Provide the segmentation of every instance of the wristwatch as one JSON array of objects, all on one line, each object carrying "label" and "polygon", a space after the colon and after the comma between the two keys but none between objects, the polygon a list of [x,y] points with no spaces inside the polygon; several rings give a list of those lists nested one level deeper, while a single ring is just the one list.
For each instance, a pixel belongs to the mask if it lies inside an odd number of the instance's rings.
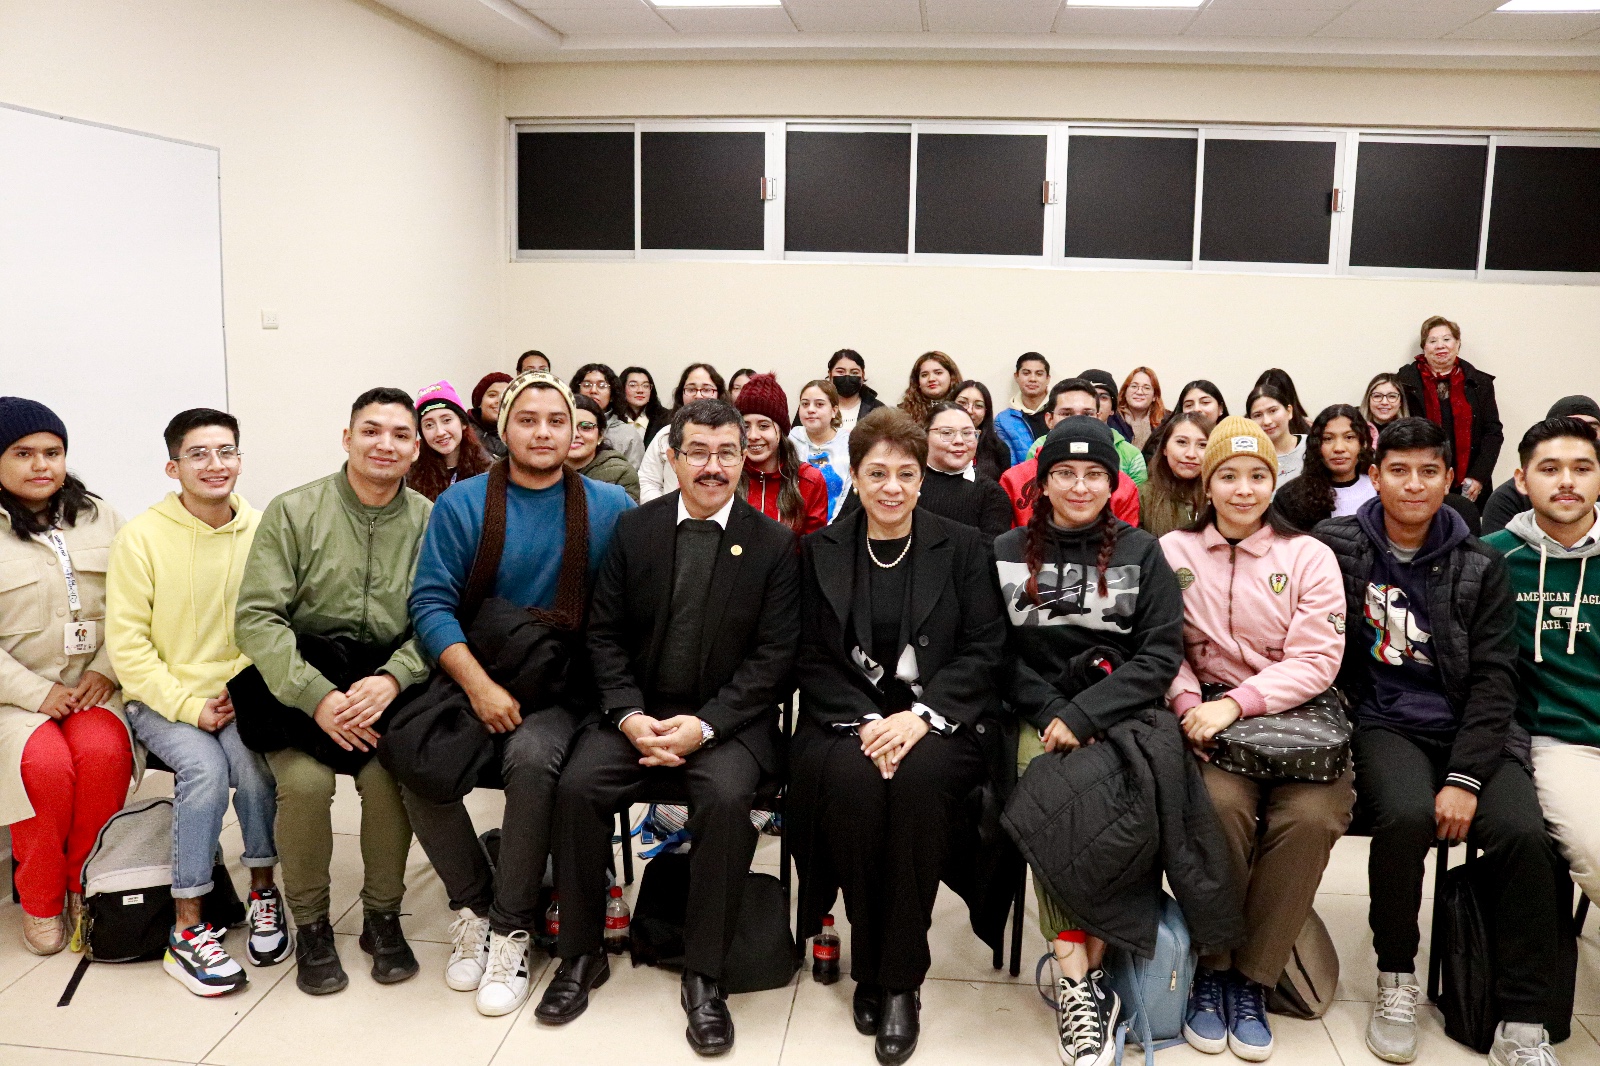
[{"label": "wristwatch", "polygon": [[709,746],[715,738],[715,730],[709,723],[701,718],[700,723],[702,742],[702,747]]}]

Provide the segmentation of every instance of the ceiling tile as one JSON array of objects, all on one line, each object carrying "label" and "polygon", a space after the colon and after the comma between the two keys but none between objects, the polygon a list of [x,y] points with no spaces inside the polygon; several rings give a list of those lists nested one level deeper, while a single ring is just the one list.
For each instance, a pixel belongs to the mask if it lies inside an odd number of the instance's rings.
[{"label": "ceiling tile", "polygon": [[544,10],[556,9],[597,11],[602,10],[652,10],[645,0],[516,0],[518,6],[536,14]]},{"label": "ceiling tile", "polygon": [[796,33],[796,27],[783,8],[733,8],[721,9],[699,8],[659,8],[656,13],[682,33],[733,34]]},{"label": "ceiling tile", "polygon": [[922,28],[920,7],[917,0],[871,0],[859,3],[854,0],[785,0],[785,4],[796,26],[804,33],[892,32],[920,32]]},{"label": "ceiling tile", "polygon": [[1335,12],[1341,11],[1351,6],[1352,0],[1211,0],[1206,6],[1206,11],[1312,11]]},{"label": "ceiling tile", "polygon": [[1316,32],[1315,36],[1323,38],[1376,38],[1396,40],[1411,39],[1436,39],[1465,25],[1473,19],[1474,14],[1454,12],[1354,10],[1345,12]]},{"label": "ceiling tile", "polygon": [[1532,13],[1491,12],[1449,35],[1453,39],[1500,40],[1522,41],[1575,39],[1600,27],[1600,14]]},{"label": "ceiling tile", "polygon": [[1325,10],[1291,10],[1265,11],[1208,9],[1202,11],[1186,31],[1188,35],[1231,37],[1297,37],[1308,36],[1335,17],[1335,13]]},{"label": "ceiling tile", "polygon": [[1109,35],[1124,36],[1173,35],[1182,33],[1197,17],[1194,10],[1120,10],[1112,9],[1063,7],[1055,21],[1055,32],[1064,35]]},{"label": "ceiling tile", "polygon": [[564,34],[582,33],[587,34],[672,34],[674,29],[642,4],[632,8],[543,8],[536,12],[538,18]]},{"label": "ceiling tile", "polygon": [[1018,34],[1048,33],[1052,28],[1061,0],[945,0],[925,0],[927,27],[933,33],[973,33]]}]

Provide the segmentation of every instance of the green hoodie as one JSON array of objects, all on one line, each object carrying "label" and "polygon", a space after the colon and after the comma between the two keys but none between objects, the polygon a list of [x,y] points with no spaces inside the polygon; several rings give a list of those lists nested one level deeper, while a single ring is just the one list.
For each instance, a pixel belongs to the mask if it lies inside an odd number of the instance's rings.
[{"label": "green hoodie", "polygon": [[1539,527],[1533,510],[1516,515],[1504,529],[1484,537],[1484,542],[1504,554],[1517,605],[1517,632],[1519,643],[1519,716],[1529,732],[1569,743],[1600,747],[1600,637],[1600,571],[1591,579],[1587,574],[1587,562],[1600,554],[1600,524],[1572,550],[1562,546]]},{"label": "green hoodie", "polygon": [[[263,513],[247,561],[238,600],[236,638],[239,648],[254,662],[276,699],[310,714],[336,686],[299,656],[296,635],[311,634],[350,638],[366,644],[385,645],[410,634],[408,597],[431,502],[405,486],[386,507],[367,507],[359,501],[343,468],[337,473],[275,497]],[[429,669],[414,637],[401,644],[381,669],[398,680],[402,690],[427,678]]]}]

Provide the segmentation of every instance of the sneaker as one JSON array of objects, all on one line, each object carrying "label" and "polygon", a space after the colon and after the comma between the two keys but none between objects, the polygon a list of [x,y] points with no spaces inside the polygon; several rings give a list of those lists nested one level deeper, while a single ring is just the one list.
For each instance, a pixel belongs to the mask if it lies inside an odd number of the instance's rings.
[{"label": "sneaker", "polygon": [[1377,1057],[1390,1063],[1410,1063],[1415,1059],[1418,1045],[1416,1007],[1421,991],[1414,973],[1400,973],[1380,972],[1378,979],[1379,1000],[1374,1004],[1365,1039],[1367,1048]]},{"label": "sneaker", "polygon": [[420,967],[402,931],[398,912],[365,912],[363,923],[363,929],[358,942],[361,950],[373,956],[371,976],[379,984],[394,984],[416,975]]},{"label": "sneaker", "polygon": [[310,995],[325,995],[340,992],[348,986],[348,978],[338,954],[331,924],[325,919],[300,925],[294,947],[297,963],[296,983],[300,990]]},{"label": "sneaker", "polygon": [[260,967],[276,965],[288,957],[293,951],[293,940],[288,928],[281,897],[276,887],[250,892],[247,919],[250,932],[247,943],[247,956],[252,965]]},{"label": "sneaker", "polygon": [[24,946],[30,953],[40,956],[47,956],[59,953],[67,946],[68,934],[62,914],[47,918],[40,918],[24,912],[22,933]]},{"label": "sneaker", "polygon": [[1120,1000],[1116,993],[1105,988],[1105,974],[1096,969],[1079,982],[1062,976],[1057,983],[1057,998],[1058,1054],[1065,1066],[1108,1066],[1116,1052],[1114,1035],[1120,1009]]},{"label": "sneaker", "polygon": [[1515,1023],[1502,1021],[1496,1028],[1494,1041],[1487,1057],[1491,1066],[1560,1066],[1549,1042],[1547,1031],[1537,1023]]},{"label": "sneaker", "polygon": [[1187,1043],[1198,1051],[1208,1054],[1220,1054],[1228,1047],[1228,1026],[1224,1011],[1224,987],[1222,977],[1215,971],[1201,967],[1197,969],[1190,993],[1183,1029],[1183,1035]]},{"label": "sneaker", "polygon": [[1247,1061],[1258,1062],[1266,1060],[1273,1053],[1274,1041],[1267,1018],[1265,1003],[1266,991],[1264,986],[1235,973],[1229,975],[1224,992],[1225,1008],[1228,1025],[1228,1045],[1236,1056]]},{"label": "sneaker", "polygon": [[244,971],[222,946],[218,932],[204,923],[170,933],[163,962],[165,971],[196,995],[204,997],[222,996],[247,987],[248,979]]},{"label": "sneaker", "polygon": [[480,986],[488,960],[490,943],[490,922],[485,918],[478,917],[470,908],[463,908],[451,926],[452,951],[447,964],[445,979],[449,988],[460,992],[476,991]]},{"label": "sneaker", "polygon": [[529,970],[529,933],[525,930],[516,930],[509,934],[491,934],[488,958],[477,993],[476,1008],[480,1014],[493,1017],[509,1014],[520,1008],[527,999],[531,990]]}]

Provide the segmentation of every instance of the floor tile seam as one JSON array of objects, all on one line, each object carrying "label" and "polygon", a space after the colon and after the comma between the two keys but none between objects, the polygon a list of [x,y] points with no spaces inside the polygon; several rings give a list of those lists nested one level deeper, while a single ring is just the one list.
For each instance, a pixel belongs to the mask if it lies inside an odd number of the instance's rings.
[{"label": "floor tile seam", "polygon": [[19,1043],[12,1041],[0,1041],[0,1050],[9,1047],[45,1051],[61,1051],[79,1055],[87,1055],[99,1058],[120,1059],[163,1064],[187,1064],[190,1060],[162,1058],[132,1054],[85,1051],[80,1048],[67,1048],[49,1045]]},{"label": "floor tile seam", "polygon": [[45,963],[47,957],[37,956],[32,956],[32,962],[28,965],[10,981],[0,984],[0,994],[2,994],[31,973],[36,968]]},{"label": "floor tile seam", "polygon": [[[276,989],[294,970],[294,965],[285,965],[268,988],[259,996],[253,1004],[235,1019],[234,1023],[217,1039],[197,1061],[199,1063],[206,1063],[221,1044],[229,1038],[234,1032]],[[258,970],[278,970],[278,967],[265,968],[261,967],[253,967]]]}]

